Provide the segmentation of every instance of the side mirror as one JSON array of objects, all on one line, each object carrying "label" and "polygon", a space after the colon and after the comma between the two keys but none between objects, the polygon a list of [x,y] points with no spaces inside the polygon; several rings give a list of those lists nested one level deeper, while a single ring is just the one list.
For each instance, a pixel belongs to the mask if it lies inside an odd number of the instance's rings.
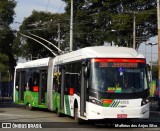
[{"label": "side mirror", "polygon": [[84,78],[87,78],[85,79],[89,78],[90,72],[90,68],[88,63],[84,68],[83,66],[83,70]]},{"label": "side mirror", "polygon": [[151,72],[152,74],[150,65],[147,64],[146,68],[147,70],[147,74],[149,82],[151,82]]}]

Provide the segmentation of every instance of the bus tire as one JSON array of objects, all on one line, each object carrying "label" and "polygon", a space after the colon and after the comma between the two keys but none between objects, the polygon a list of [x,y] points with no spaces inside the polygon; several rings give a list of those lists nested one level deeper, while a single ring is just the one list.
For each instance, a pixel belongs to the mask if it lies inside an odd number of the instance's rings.
[{"label": "bus tire", "polygon": [[74,109],[74,119],[77,123],[78,121],[78,124],[83,124],[85,122],[83,120],[78,117],[78,108],[76,106]]},{"label": "bus tire", "polygon": [[31,111],[33,110],[33,108],[29,102],[26,106],[26,110],[27,109]]},{"label": "bus tire", "polygon": [[56,110],[58,117],[62,117],[63,115],[58,109],[58,107]]},{"label": "bus tire", "polygon": [[79,117],[78,119],[78,108],[75,107],[74,110],[74,120],[77,121],[78,121]]}]

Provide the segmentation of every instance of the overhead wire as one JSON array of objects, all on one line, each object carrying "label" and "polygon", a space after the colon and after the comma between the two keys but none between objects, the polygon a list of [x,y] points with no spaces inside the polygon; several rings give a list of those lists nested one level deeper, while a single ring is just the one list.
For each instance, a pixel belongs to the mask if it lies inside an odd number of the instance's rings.
[{"label": "overhead wire", "polygon": [[50,0],[48,0],[48,1],[45,12],[47,12],[48,7],[50,2]]},{"label": "overhead wire", "polygon": [[59,13],[61,9],[64,4],[64,3],[63,1],[57,13]]}]

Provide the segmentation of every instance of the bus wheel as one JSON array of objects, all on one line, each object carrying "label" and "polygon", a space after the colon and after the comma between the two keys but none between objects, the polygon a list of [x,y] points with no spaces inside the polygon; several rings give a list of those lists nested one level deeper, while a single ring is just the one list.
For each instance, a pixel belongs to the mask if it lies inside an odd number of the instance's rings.
[{"label": "bus wheel", "polygon": [[29,102],[26,106],[26,109],[31,110],[33,110],[33,108]]},{"label": "bus wheel", "polygon": [[85,122],[83,120],[78,117],[78,108],[75,107],[74,110],[74,120],[80,124],[83,124]]},{"label": "bus wheel", "polygon": [[58,117],[62,117],[63,115],[58,109],[58,107],[56,110]]},{"label": "bus wheel", "polygon": [[78,115],[78,108],[74,108],[74,121],[75,119],[78,123],[79,120]]}]

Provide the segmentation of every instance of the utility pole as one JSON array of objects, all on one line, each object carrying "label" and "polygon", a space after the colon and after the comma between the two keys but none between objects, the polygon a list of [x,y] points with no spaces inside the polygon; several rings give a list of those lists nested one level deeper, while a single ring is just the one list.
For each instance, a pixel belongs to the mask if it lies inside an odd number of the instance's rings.
[{"label": "utility pole", "polygon": [[60,23],[58,23],[58,47],[60,50]]},{"label": "utility pole", "polygon": [[71,0],[71,10],[70,23],[70,51],[74,50],[73,49],[73,0]]},{"label": "utility pole", "polygon": [[133,17],[133,49],[136,49],[136,16],[134,12]]},{"label": "utility pole", "polygon": [[160,0],[157,0],[157,15],[158,29],[158,74],[159,88],[159,96],[160,94]]},{"label": "utility pole", "polygon": [[0,73],[0,100],[2,99],[2,95],[1,82],[1,71]]}]

